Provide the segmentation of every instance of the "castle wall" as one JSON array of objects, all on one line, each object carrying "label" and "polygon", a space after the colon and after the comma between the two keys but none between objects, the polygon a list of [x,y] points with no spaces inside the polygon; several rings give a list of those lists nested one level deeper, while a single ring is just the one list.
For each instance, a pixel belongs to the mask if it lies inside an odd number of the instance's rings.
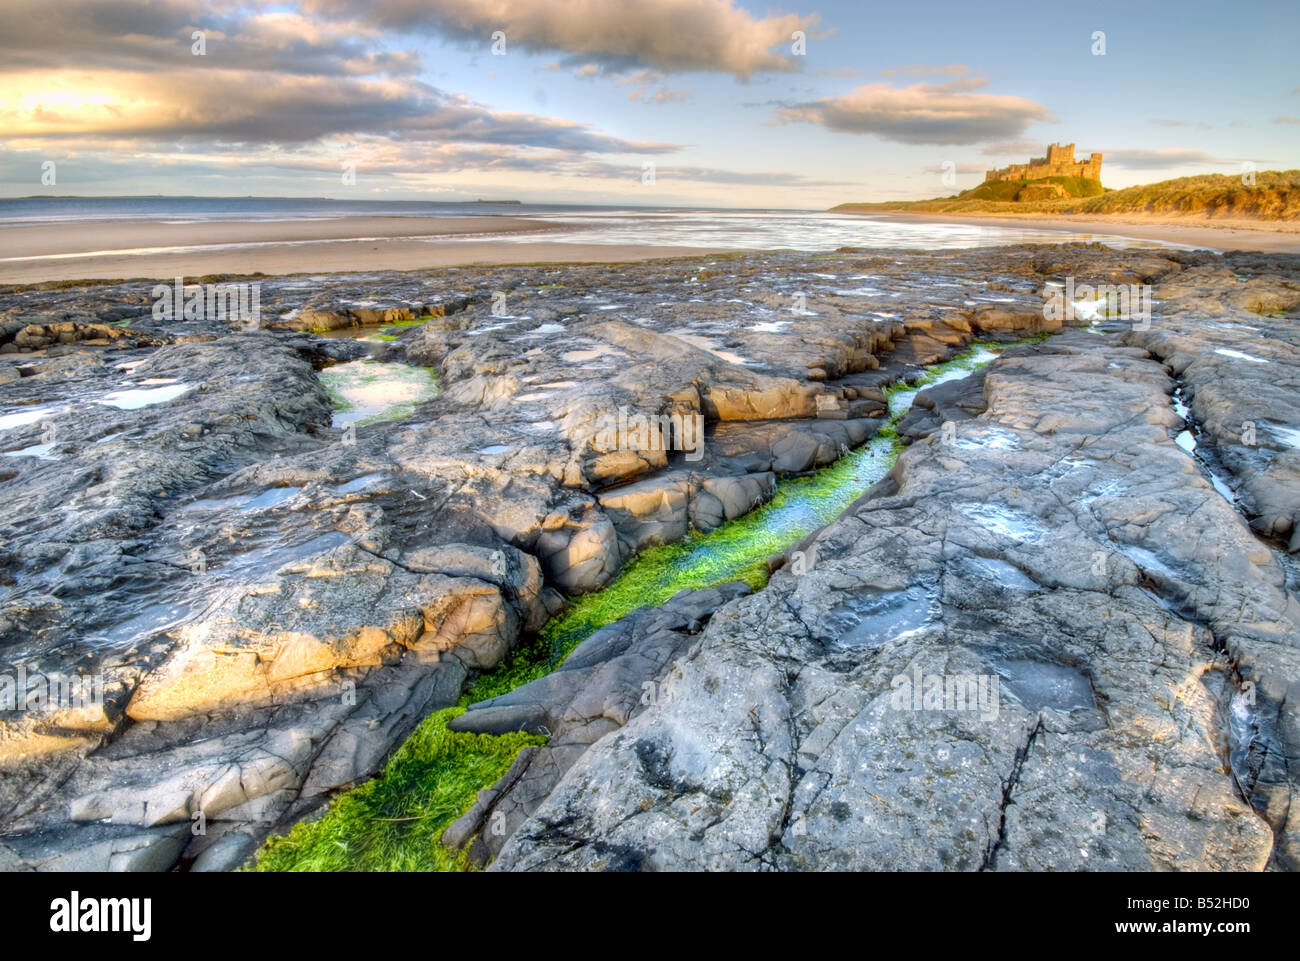
[{"label": "castle wall", "polygon": [[1050,177],[1077,177],[1100,181],[1102,154],[1092,153],[1087,161],[1074,161],[1074,144],[1062,146],[1054,144],[1048,146],[1046,157],[1032,159],[1026,164],[1014,164],[1004,168],[987,171],[985,181],[1032,180]]}]

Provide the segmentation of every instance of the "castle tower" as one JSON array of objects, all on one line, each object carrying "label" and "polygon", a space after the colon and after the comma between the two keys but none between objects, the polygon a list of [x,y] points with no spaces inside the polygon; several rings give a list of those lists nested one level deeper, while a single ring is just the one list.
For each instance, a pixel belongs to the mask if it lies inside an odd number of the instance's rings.
[{"label": "castle tower", "polygon": [[1067,165],[1074,163],[1074,144],[1064,145],[1056,144],[1048,145],[1046,162],[1048,166]]}]

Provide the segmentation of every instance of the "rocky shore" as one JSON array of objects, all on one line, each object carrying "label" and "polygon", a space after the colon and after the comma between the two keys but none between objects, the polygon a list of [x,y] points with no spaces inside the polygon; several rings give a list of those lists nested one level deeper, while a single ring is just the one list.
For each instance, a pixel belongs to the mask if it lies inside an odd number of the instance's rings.
[{"label": "rocky shore", "polygon": [[[718,584],[630,614],[592,633],[552,674],[468,708],[452,730],[544,734],[442,837],[491,869],[1296,869],[1300,832],[1290,808],[1300,784],[1300,574],[1300,257],[1063,245],[917,253],[753,254],[603,266],[537,266],[259,278],[261,320],[154,319],[152,281],[0,289],[0,486],[12,508],[0,526],[0,674],[102,677],[103,703],[74,709],[0,712],[0,869],[232,870],[261,844],[375,775],[411,731],[582,596],[599,591],[644,551],[731,523],[778,495],[780,481],[827,466],[887,428],[911,446],[841,517],[771,559],[768,585]],[[430,369],[438,397],[368,418],[346,417],[321,372],[364,360]],[[1150,322],[1050,314],[1043,299],[1065,282],[1154,286]],[[1050,335],[1006,352],[981,372],[925,390],[895,424],[887,389],[980,342]],[[679,450],[658,431],[610,438],[619,412],[665,425],[703,423],[702,444]],[[976,710],[943,703],[943,678],[970,679]],[[381,366],[364,367],[379,407],[389,398]]]}]

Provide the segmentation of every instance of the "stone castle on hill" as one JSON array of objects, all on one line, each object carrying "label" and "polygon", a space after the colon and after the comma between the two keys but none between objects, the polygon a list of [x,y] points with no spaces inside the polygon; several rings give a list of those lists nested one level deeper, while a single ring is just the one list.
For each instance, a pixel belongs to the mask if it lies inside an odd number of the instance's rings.
[{"label": "stone castle on hill", "polygon": [[1074,158],[1074,144],[1064,145],[1052,144],[1047,147],[1047,157],[1031,159],[1028,164],[1014,164],[1004,168],[987,171],[985,181],[1033,180],[1051,177],[1077,177],[1100,181],[1102,154],[1093,152],[1087,161],[1076,162]]}]

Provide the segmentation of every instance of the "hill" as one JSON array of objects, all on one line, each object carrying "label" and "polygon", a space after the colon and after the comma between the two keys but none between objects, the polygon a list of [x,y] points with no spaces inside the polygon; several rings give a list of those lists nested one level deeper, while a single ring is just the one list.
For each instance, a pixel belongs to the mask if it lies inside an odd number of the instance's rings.
[{"label": "hill", "polygon": [[1069,196],[1052,200],[1016,201],[1023,187],[1047,181],[990,181],[952,197],[910,202],[843,204],[830,209],[835,212],[866,213],[908,212],[917,213],[990,213],[1007,214],[1152,215],[1209,219],[1300,221],[1300,169],[1257,172],[1254,185],[1243,185],[1241,177],[1216,174],[1181,178],[1116,190],[1105,190],[1098,182],[1072,178],[1047,178],[1060,184]]}]

